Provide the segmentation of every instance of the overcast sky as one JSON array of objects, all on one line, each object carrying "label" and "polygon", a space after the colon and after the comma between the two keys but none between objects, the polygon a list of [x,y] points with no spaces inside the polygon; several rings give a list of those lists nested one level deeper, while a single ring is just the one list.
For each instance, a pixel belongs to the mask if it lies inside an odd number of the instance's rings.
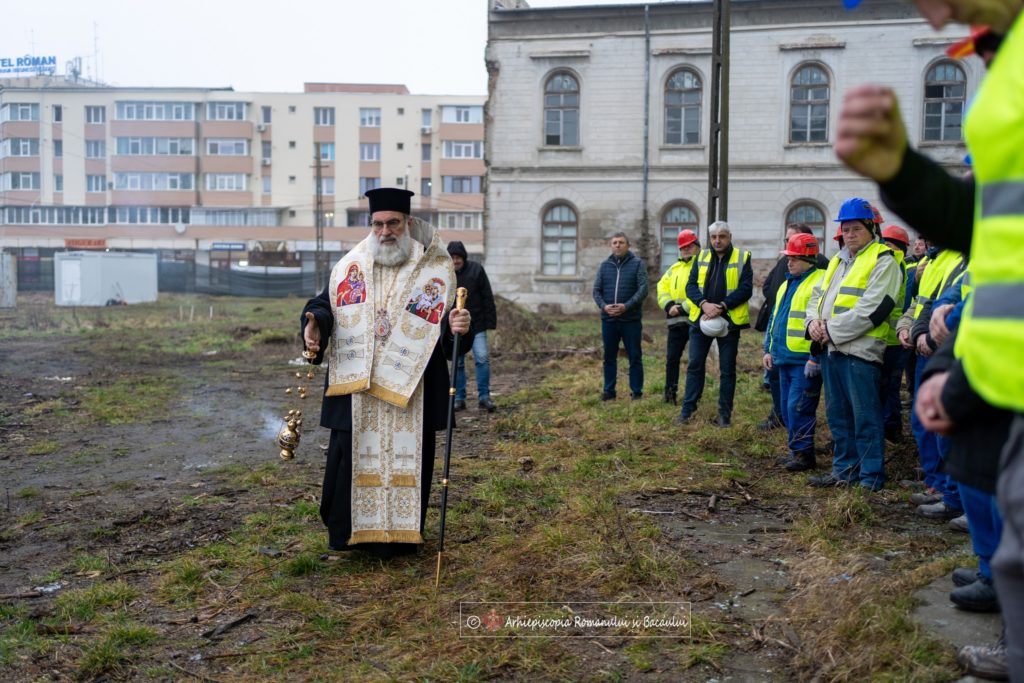
[{"label": "overcast sky", "polygon": [[[404,83],[416,94],[486,94],[486,75],[483,59],[486,40],[486,11],[490,0],[182,0],[155,2],[148,0],[51,0],[47,2],[20,2],[4,1],[0,31],[0,57],[13,59],[27,54],[56,56],[60,74],[69,59],[83,57],[83,74],[118,86],[231,86],[240,91],[300,91],[305,81],[381,83]],[[531,7],[609,4],[643,4],[629,0],[531,0]]]}]

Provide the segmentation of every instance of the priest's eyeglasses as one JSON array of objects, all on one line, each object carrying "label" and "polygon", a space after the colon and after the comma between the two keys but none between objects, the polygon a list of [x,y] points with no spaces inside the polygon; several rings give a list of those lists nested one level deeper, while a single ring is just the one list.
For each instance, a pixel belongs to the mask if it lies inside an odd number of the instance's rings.
[{"label": "priest's eyeglasses", "polygon": [[402,225],[403,221],[402,219],[391,219],[385,222],[379,221],[372,221],[370,225],[375,232],[379,232],[385,227],[392,231],[397,230]]}]

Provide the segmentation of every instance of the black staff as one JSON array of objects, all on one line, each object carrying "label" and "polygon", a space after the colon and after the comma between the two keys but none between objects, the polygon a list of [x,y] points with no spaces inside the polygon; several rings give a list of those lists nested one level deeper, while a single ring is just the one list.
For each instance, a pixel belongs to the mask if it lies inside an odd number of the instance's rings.
[{"label": "black staff", "polygon": [[[439,586],[439,582],[444,546],[447,499],[449,480],[449,471],[452,446],[452,438],[454,418],[454,406],[456,390],[456,378],[459,349],[460,334],[456,332],[453,335],[453,343],[452,364],[450,374],[449,407],[446,431],[446,443],[442,483],[440,518],[440,526],[437,563],[435,582],[435,588]],[[464,309],[467,291],[463,286],[456,289],[455,311]]]}]

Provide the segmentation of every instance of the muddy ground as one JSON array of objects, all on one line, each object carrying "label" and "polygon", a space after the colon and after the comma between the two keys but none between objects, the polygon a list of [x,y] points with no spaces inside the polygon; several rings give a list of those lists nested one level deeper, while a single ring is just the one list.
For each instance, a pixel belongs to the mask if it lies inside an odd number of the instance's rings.
[{"label": "muddy ground", "polygon": [[[238,468],[253,468],[278,458],[274,440],[284,409],[297,403],[281,392],[290,382],[289,360],[298,354],[288,338],[272,339],[243,353],[220,347],[199,355],[150,353],[119,340],[97,343],[94,338],[50,335],[0,339],[0,604],[18,605],[44,616],[59,594],[95,582],[96,573],[74,563],[77,556],[102,557],[115,571],[102,577],[145,587],[145,569],[117,570],[142,560],[169,560],[186,550],[225,539],[247,514],[298,500],[318,501],[327,431],[307,425],[297,459],[286,466],[301,474],[305,484],[281,487],[273,496],[239,484]],[[692,601],[694,612],[733,627],[721,635],[728,648],[723,658],[685,671],[659,666],[626,677],[631,680],[702,680],[735,681],[792,680],[800,677],[787,664],[800,639],[790,630],[765,634],[763,629],[793,593],[792,556],[784,537],[796,519],[816,513],[808,501],[766,505],[748,504],[741,489],[721,498],[714,514],[708,514],[708,492],[681,488],[635,495],[620,504],[656,519],[666,542],[684,547],[694,563],[671,589],[678,599]],[[529,356],[498,355],[494,358],[493,392],[502,409],[493,416],[477,411],[471,395],[470,408],[462,417],[459,452],[470,457],[495,458],[504,435],[495,426],[502,416],[519,409],[508,397],[544,372]],[[99,423],[82,418],[79,408],[87,389],[156,374],[184,392],[142,423]],[[945,578],[921,595],[920,619],[930,631],[953,646],[996,637],[998,618],[960,613],[947,602]],[[63,680],[81,677],[74,666],[51,651],[35,657],[22,653],[0,671],[3,680]],[[940,525],[917,520],[903,508],[893,510],[885,523],[904,529],[907,535],[952,535]],[[576,644],[591,673],[614,669],[620,654],[597,644]],[[215,677],[226,672],[212,661],[196,675],[184,652],[165,652],[174,672],[168,679]],[[206,629],[218,619],[191,627],[178,623],[175,615],[157,611],[133,616],[164,634],[181,628]],[[315,388],[302,407],[313,424],[319,405]],[[877,557],[865,561],[883,564],[892,558]],[[216,505],[194,505],[205,498]]]}]

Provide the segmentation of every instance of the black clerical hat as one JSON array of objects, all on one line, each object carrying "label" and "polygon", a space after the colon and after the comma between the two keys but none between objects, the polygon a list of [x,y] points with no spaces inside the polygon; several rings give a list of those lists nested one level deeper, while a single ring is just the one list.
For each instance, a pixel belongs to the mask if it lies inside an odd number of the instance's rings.
[{"label": "black clerical hat", "polygon": [[409,215],[411,211],[411,198],[415,193],[404,189],[392,188],[379,188],[366,191],[365,195],[369,201],[369,210],[371,214],[381,211],[394,211]]}]

